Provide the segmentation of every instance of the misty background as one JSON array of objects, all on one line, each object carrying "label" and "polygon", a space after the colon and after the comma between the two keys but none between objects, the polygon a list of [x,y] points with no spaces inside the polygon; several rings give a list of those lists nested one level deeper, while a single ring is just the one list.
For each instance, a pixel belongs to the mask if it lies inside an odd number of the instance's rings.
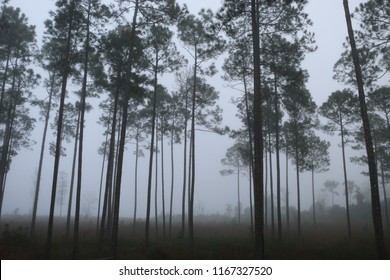
[{"label": "misty background", "polygon": [[[311,30],[315,33],[315,40],[319,50],[307,54],[302,68],[307,70],[310,76],[307,85],[317,106],[325,102],[332,92],[347,88],[333,79],[333,67],[343,51],[342,44],[345,40],[347,33],[341,1],[332,0],[328,1],[311,0],[305,9],[313,23]],[[195,215],[204,214],[227,213],[231,207],[237,207],[237,191],[235,175],[221,176],[219,172],[225,168],[221,163],[221,159],[225,157],[226,150],[236,142],[226,135],[222,136],[213,133],[197,131],[197,144],[196,165],[197,171],[194,209]],[[37,143],[27,150],[23,148],[13,160],[11,168],[8,174],[4,196],[3,214],[19,215],[30,214],[32,209],[43,123],[39,118],[38,109],[31,108],[31,112],[37,121],[31,137]],[[104,139],[105,128],[98,123],[101,112],[98,105],[107,94],[103,94],[102,98],[88,98],[87,102],[92,105],[93,110],[86,114],[83,175],[81,206],[82,215],[97,216],[100,181],[100,172],[103,160],[97,151]],[[335,197],[335,204],[345,207],[341,150],[339,146],[340,140],[338,135],[331,136],[318,132],[321,138],[331,142],[330,153],[331,164],[328,172],[316,174],[316,200],[330,207],[332,202],[330,193],[322,191],[325,180],[334,180],[340,182],[339,191],[340,195]],[[226,55],[222,55],[217,60],[218,74],[206,80],[219,91],[220,97],[218,103],[223,110],[223,118],[222,127],[227,126],[233,129],[239,129],[242,125],[236,116],[237,110],[231,99],[240,96],[240,92],[233,89],[220,77],[224,74],[221,68]],[[28,23],[36,26],[37,44],[41,46],[44,30],[44,21],[49,18],[49,11],[55,9],[54,0],[27,1],[23,0],[11,0],[9,5],[20,8],[28,18]],[[121,217],[133,217],[134,170],[134,155],[135,145],[131,142],[126,145],[124,161],[120,210]],[[48,154],[48,144],[54,141],[53,129],[49,131],[38,208],[38,215],[46,215],[49,210],[54,157]],[[138,218],[145,218],[148,157],[147,143],[143,143],[145,157],[140,158],[138,184]],[[360,173],[366,168],[350,162],[349,158],[364,152],[354,151],[349,144],[346,149],[348,178],[357,184],[368,199],[369,191],[369,180]],[[173,214],[181,214],[182,168],[182,145],[175,145],[175,162],[176,170]],[[69,189],[73,148],[74,142],[66,144],[67,156],[61,158],[58,188],[63,184],[66,194]],[[216,12],[222,5],[222,0],[177,0],[180,5],[187,4],[191,13],[196,14],[203,8],[209,8]],[[302,172],[301,177],[301,210],[307,210],[312,206],[311,193],[311,172]],[[249,176],[241,176],[241,207],[242,211],[249,206]],[[290,162],[289,171],[290,208],[296,206],[295,168]],[[159,80],[171,91],[177,90],[177,86],[173,75],[165,75]],[[40,86],[33,90],[34,95],[41,96],[46,95],[46,90]],[[281,168],[282,194],[285,192],[285,169]],[[350,0],[351,12],[362,1]],[[61,204],[57,201],[55,215],[61,215]],[[65,196],[62,214],[65,217],[67,196]],[[185,51],[178,42],[178,50],[185,56]],[[166,177],[166,185],[170,185],[169,170]],[[285,165],[284,156],[281,156],[281,166]],[[79,88],[69,87],[69,93]],[[169,157],[166,155],[166,164],[169,165]],[[46,75],[44,71],[38,71],[42,76]],[[286,204],[282,195],[282,207]],[[166,198],[170,188],[166,187]],[[54,112],[49,122],[53,122]],[[70,98],[76,98],[71,93]],[[354,199],[349,203],[356,203]],[[152,217],[154,212],[152,205]]]}]

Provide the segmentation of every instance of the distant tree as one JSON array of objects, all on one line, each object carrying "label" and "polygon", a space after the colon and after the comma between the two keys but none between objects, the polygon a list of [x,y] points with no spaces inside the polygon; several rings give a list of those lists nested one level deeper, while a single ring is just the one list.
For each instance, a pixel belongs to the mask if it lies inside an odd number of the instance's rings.
[{"label": "distant tree", "polygon": [[196,145],[195,140],[195,125],[196,119],[195,112],[197,100],[198,84],[198,77],[199,73],[211,75],[215,73],[215,67],[213,62],[207,69],[202,69],[201,66],[206,61],[213,59],[223,52],[224,48],[224,41],[216,29],[216,25],[214,21],[214,15],[212,11],[202,9],[197,19],[194,15],[188,14],[182,16],[178,25],[178,38],[184,43],[187,51],[193,59],[192,105],[191,112],[191,143],[190,147],[191,161],[191,183],[189,197],[190,198],[188,212],[188,228],[191,245],[193,247],[194,236],[193,217],[194,201],[195,181],[196,175],[195,170],[195,149]]},{"label": "distant tree", "polygon": [[317,106],[312,99],[310,92],[302,85],[303,79],[299,83],[299,79],[295,82],[285,87],[286,94],[285,94],[283,102],[290,118],[284,123],[284,137],[286,141],[285,145],[289,149],[288,153],[292,161],[296,168],[297,201],[298,219],[298,234],[301,235],[301,195],[300,174],[305,168],[305,164],[309,151],[308,145],[309,141],[309,136],[312,129],[318,125],[318,120],[315,114]]},{"label": "distant tree", "polygon": [[332,180],[326,180],[324,183],[324,187],[323,191],[326,191],[331,193],[332,201],[332,208],[334,205],[334,197],[336,194],[336,196],[340,194],[336,191],[336,190],[339,184],[339,182]]},{"label": "distant tree", "polygon": [[319,113],[329,120],[324,127],[324,131],[332,135],[338,130],[341,138],[342,158],[343,162],[344,182],[345,188],[346,208],[348,231],[349,236],[351,239],[351,227],[349,205],[348,184],[345,153],[346,138],[349,134],[348,129],[358,121],[358,100],[351,90],[344,90],[340,91],[336,91],[332,93],[319,109]]},{"label": "distant tree", "polygon": [[60,209],[60,217],[62,217],[62,212],[63,206],[65,203],[65,201],[64,200],[67,193],[67,184],[68,186],[67,180],[67,176],[66,172],[62,171],[61,171],[59,175],[59,183],[57,191],[56,200],[57,198],[57,204],[59,205]]},{"label": "distant tree", "polygon": [[241,223],[241,213],[240,190],[240,177],[247,169],[247,161],[245,158],[248,153],[247,150],[248,149],[247,145],[240,143],[236,143],[227,150],[225,157],[221,160],[221,164],[229,168],[228,169],[224,169],[220,171],[220,175],[224,176],[236,174],[237,178],[237,211],[238,223]]},{"label": "distant tree", "polygon": [[[149,28],[146,40],[147,49],[145,51],[149,69],[153,77],[153,95],[151,99],[152,110],[151,115],[151,136],[149,156],[149,169],[148,178],[147,205],[145,231],[145,239],[148,244],[149,240],[150,214],[151,200],[151,193],[153,158],[155,142],[155,137],[156,125],[158,89],[162,87],[158,83],[158,75],[167,72],[171,72],[177,69],[182,63],[183,59],[177,51],[176,46],[172,43],[173,32],[170,31],[168,27],[160,25],[154,25]],[[163,215],[163,216],[165,220],[165,215]],[[155,218],[157,221],[157,216]]]},{"label": "distant tree", "polygon": [[329,170],[330,160],[329,155],[329,151],[330,143],[324,140],[322,140],[317,136],[313,133],[309,135],[308,144],[308,155],[305,162],[305,169],[311,172],[312,178],[312,191],[313,213],[313,221],[316,226],[316,213],[315,204],[316,206],[315,197],[315,185],[314,174],[316,173],[325,172]]}]

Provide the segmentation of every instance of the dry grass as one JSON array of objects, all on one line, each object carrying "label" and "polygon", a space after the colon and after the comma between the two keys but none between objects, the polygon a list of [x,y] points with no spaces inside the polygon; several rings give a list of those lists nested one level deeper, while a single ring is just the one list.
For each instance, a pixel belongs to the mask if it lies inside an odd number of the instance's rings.
[{"label": "dry grass", "polygon": [[[143,240],[144,222],[138,222],[135,233],[130,222],[123,219],[120,224],[118,259],[249,259],[253,258],[252,240],[249,225],[239,225],[235,223],[220,223],[216,224],[204,223],[197,223],[195,227],[196,238],[193,252],[187,239],[180,236],[180,226],[174,225],[170,239],[167,231],[164,239],[161,226],[159,229],[157,238],[155,229],[152,224],[150,231],[152,236],[150,244],[147,249]],[[369,223],[354,224],[352,240],[348,240],[345,224],[319,224],[316,229],[308,225],[303,225],[301,238],[298,238],[296,228],[292,226],[289,230],[284,229],[281,243],[272,236],[270,227],[266,230],[265,245],[266,259],[373,259],[377,258],[375,247],[374,236]],[[1,227],[0,254],[0,259],[44,259],[46,246],[45,240],[47,218],[38,219],[37,236],[33,239],[29,238],[28,219],[15,219],[15,217],[7,217],[3,219]],[[107,239],[98,251],[95,223],[94,219],[83,222],[80,231],[80,259],[101,259],[110,258],[110,243]],[[55,224],[52,252],[52,259],[70,259],[72,255],[72,240],[65,237],[65,220],[57,220]],[[390,239],[387,232],[387,245]]]}]

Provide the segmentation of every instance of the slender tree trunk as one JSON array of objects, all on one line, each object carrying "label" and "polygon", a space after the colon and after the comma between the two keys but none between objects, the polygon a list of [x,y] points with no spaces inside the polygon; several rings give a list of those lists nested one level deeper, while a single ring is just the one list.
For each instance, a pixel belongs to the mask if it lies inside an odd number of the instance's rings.
[{"label": "slender tree trunk", "polygon": [[241,222],[241,215],[240,198],[240,171],[239,162],[237,165],[237,194],[238,198],[237,205],[238,221],[239,225]]},{"label": "slender tree trunk", "polygon": [[166,226],[165,207],[165,187],[164,180],[165,182],[164,175],[164,137],[163,124],[163,120],[161,120],[161,137],[160,141],[161,145],[161,182],[162,202],[162,209],[163,229],[163,236],[165,239],[166,235]]},{"label": "slender tree trunk", "polygon": [[[269,167],[268,160],[268,153],[266,149],[267,148],[265,148],[264,153],[265,176],[264,185],[264,208],[264,215],[265,227],[265,231],[268,231],[268,215],[269,217],[268,210],[268,165]],[[269,146],[268,145],[267,141],[264,142],[264,147],[265,147]]]},{"label": "slender tree trunk", "polygon": [[275,236],[275,231],[274,212],[274,200],[273,181],[273,170],[272,153],[271,138],[271,134],[269,131],[269,155],[270,181],[270,193],[271,211],[271,218],[272,234],[272,238],[276,237]]},{"label": "slender tree trunk", "polygon": [[287,228],[288,232],[290,228],[290,224],[289,207],[289,181],[288,174],[289,170],[288,159],[288,144],[286,144],[286,218]]},{"label": "slender tree trunk", "polygon": [[281,206],[281,186],[280,163],[280,131],[279,122],[280,124],[279,118],[280,120],[279,111],[280,109],[278,92],[277,83],[277,77],[275,73],[274,76],[274,88],[275,94],[274,103],[275,111],[275,120],[276,124],[275,131],[275,146],[276,160],[277,194],[277,210],[278,232],[278,240],[281,241],[282,237],[282,229]]},{"label": "slender tree trunk", "polygon": [[314,176],[314,169],[313,167],[311,171],[312,179],[311,177],[312,181],[312,195],[313,211],[313,220],[314,226],[316,229],[316,214],[315,207],[316,209],[315,204],[315,193]]},{"label": "slender tree trunk", "polygon": [[369,169],[371,189],[371,198],[373,222],[377,248],[379,258],[386,259],[386,251],[383,230],[381,212],[379,193],[377,170],[375,163],[375,158],[372,141],[370,126],[365,98],[363,78],[358,54],[354,37],[354,36],[348,2],[347,0],[343,0],[345,15],[348,31],[355,71],[358,87],[360,107],[363,124],[367,154]]},{"label": "slender tree trunk", "polygon": [[264,259],[264,207],[263,203],[264,199],[263,190],[263,150],[262,121],[262,102],[260,57],[259,18],[259,9],[257,0],[251,0],[252,31],[253,41],[254,67],[254,104],[253,108],[254,122],[254,144],[254,191],[255,213],[255,234],[254,251],[256,259]]},{"label": "slender tree trunk", "polygon": [[103,183],[104,171],[105,163],[107,152],[108,138],[109,132],[109,128],[108,126],[104,147],[104,151],[102,164],[100,180],[99,194],[98,203],[98,210],[96,226],[96,235],[99,236],[99,224],[100,218],[101,204],[101,200],[103,187]]},{"label": "slender tree trunk", "polygon": [[387,197],[386,190],[385,175],[384,164],[383,157],[381,157],[381,176],[383,191],[384,198],[385,210],[386,226],[389,231],[390,227],[388,211]]},{"label": "slender tree trunk", "polygon": [[50,78],[50,83],[49,98],[45,114],[45,121],[42,139],[41,146],[40,156],[38,170],[36,185],[35,191],[33,208],[31,226],[30,232],[30,236],[33,237],[35,236],[35,230],[37,210],[41,179],[44,155],[46,139],[48,126],[50,117],[50,113],[52,105],[52,100],[54,92],[54,85],[56,77],[55,73],[51,73]]},{"label": "slender tree trunk", "polygon": [[155,194],[154,200],[155,204],[154,211],[155,209],[155,231],[156,237],[157,239],[159,235],[158,220],[158,139],[159,141],[158,136],[158,119],[156,119],[156,127],[155,131],[156,135],[156,141],[155,148],[156,152],[155,163],[155,190],[154,194]]},{"label": "slender tree trunk", "polygon": [[196,154],[195,153],[195,115],[196,103],[197,81],[197,72],[198,62],[197,51],[197,47],[195,44],[195,49],[194,53],[195,53],[194,69],[193,86],[192,102],[191,131],[191,147],[190,145],[191,151],[191,187],[190,191],[189,214],[188,222],[189,226],[189,234],[191,247],[193,250],[194,242],[194,227],[193,220],[194,212],[193,214],[194,204],[195,178],[196,174],[195,173],[196,170],[195,165],[196,160],[195,159]]},{"label": "slender tree trunk", "polygon": [[7,172],[8,174],[7,167],[8,163],[9,165],[9,153],[11,149],[12,134],[14,118],[14,109],[11,108],[16,106],[9,104],[8,114],[3,141],[3,144],[1,152],[0,167],[0,186],[2,186],[0,201],[0,217],[1,219],[4,195],[6,176]]},{"label": "slender tree trunk", "polygon": [[76,196],[75,222],[74,225],[73,250],[73,259],[77,259],[79,250],[79,240],[78,242],[79,234],[79,227],[80,207],[82,180],[83,154],[84,127],[86,106],[87,87],[88,69],[89,63],[90,41],[90,28],[91,6],[91,0],[89,0],[88,3],[87,19],[86,28],[87,31],[85,45],[84,72],[82,88],[81,97],[81,106],[80,133],[79,146],[78,153],[79,151],[78,160],[78,174]]},{"label": "slender tree trunk", "polygon": [[49,218],[48,226],[47,243],[46,247],[47,251],[47,259],[50,259],[51,255],[51,250],[52,236],[54,216],[55,202],[56,197],[57,183],[61,150],[61,146],[63,123],[64,105],[65,101],[67,82],[69,74],[70,63],[69,59],[72,40],[73,18],[74,11],[76,5],[75,0],[72,0],[70,8],[70,19],[68,28],[67,41],[65,52],[63,59],[62,72],[62,83],[60,99],[59,110],[59,114],[57,128],[57,134],[55,156],[54,168],[53,173],[53,180],[51,198]]},{"label": "slender tree trunk", "polygon": [[175,176],[174,169],[174,151],[173,147],[174,143],[174,133],[175,121],[173,120],[171,132],[171,144],[170,148],[171,154],[171,183],[170,202],[170,207],[169,226],[169,238],[171,238],[172,230],[172,218],[173,212],[172,214],[173,208],[173,203],[174,183],[174,174]]},{"label": "slender tree trunk", "polygon": [[[0,186],[2,186],[2,190],[0,194],[0,219],[1,217],[2,209],[4,193],[5,183],[6,174],[8,173],[7,168],[9,161],[10,154],[11,149],[12,135],[14,116],[16,107],[15,101],[13,96],[16,92],[15,93],[16,83],[16,73],[13,76],[11,87],[11,91],[9,94],[9,100],[7,116],[6,125],[3,138],[3,143],[1,151],[0,164]],[[18,59],[16,59],[14,68],[17,69],[18,67]]]},{"label": "slender tree trunk", "polygon": [[344,130],[342,121],[341,117],[341,113],[340,115],[341,133],[342,150],[343,164],[344,179],[345,189],[346,209],[347,220],[348,236],[350,240],[351,238],[351,226],[350,217],[349,204],[348,185],[347,174],[345,156],[345,147]]},{"label": "slender tree trunk", "polygon": [[[4,71],[2,86],[0,98],[0,110],[3,110],[3,103],[5,95],[5,89],[8,73],[9,64],[10,60],[10,55],[11,51],[10,47],[8,47],[7,52],[7,56],[6,65]],[[1,114],[0,116],[1,117]],[[1,119],[0,120],[1,122]]]},{"label": "slender tree trunk", "polygon": [[187,114],[188,102],[188,98],[186,94],[186,96],[185,106],[186,110],[184,124],[184,148],[183,157],[184,155],[183,164],[183,181],[182,202],[182,217],[181,232],[181,236],[184,237],[185,235],[185,218],[186,214],[185,207],[186,189],[187,171],[187,130],[188,118]]},{"label": "slender tree trunk", "polygon": [[253,191],[252,184],[252,178],[254,165],[253,152],[253,140],[252,131],[253,127],[251,123],[251,117],[249,105],[249,101],[247,85],[246,72],[243,74],[244,92],[245,103],[246,115],[247,126],[249,141],[249,150],[250,154],[249,171],[249,193],[250,207],[251,229],[251,234],[253,239],[254,228],[253,213],[253,200],[252,195]]},{"label": "slender tree trunk", "polygon": [[78,115],[76,127],[76,133],[74,146],[73,157],[72,167],[71,176],[71,181],[69,194],[68,203],[67,214],[66,233],[66,237],[68,240],[70,233],[71,213],[73,199],[73,195],[75,176],[76,160],[79,137],[80,115],[80,110],[78,110]]},{"label": "slender tree trunk", "polygon": [[[113,175],[113,182],[110,187],[109,192],[109,199],[107,221],[107,233],[109,236],[112,232],[113,226],[114,213],[113,215],[114,210],[115,200],[115,193],[117,177]],[[116,147],[113,166],[113,174],[117,174],[118,169],[119,149],[120,141],[121,129],[122,117],[120,113],[119,112],[118,124],[117,133],[116,144],[115,148]]]},{"label": "slender tree trunk", "polygon": [[134,197],[133,224],[133,235],[135,235],[136,229],[136,222],[137,208],[137,204],[138,198],[137,200],[138,194],[138,171],[139,151],[139,128],[137,128],[136,135],[136,155],[134,175]]},{"label": "slender tree trunk", "polygon": [[[153,100],[152,107],[153,105],[152,119],[151,130],[152,128],[151,135],[150,151],[149,160],[148,180],[147,199],[146,219],[145,228],[145,240],[146,246],[149,246],[150,230],[150,216],[152,185],[153,158],[153,153],[155,137],[156,117],[157,92],[158,72],[158,59],[156,59],[156,63],[154,71],[154,85]],[[156,218],[157,220],[157,215]]]},{"label": "slender tree trunk", "polygon": [[109,212],[110,204],[110,191],[112,187],[113,171],[114,160],[115,148],[115,136],[117,124],[117,115],[119,103],[120,84],[121,76],[120,71],[118,71],[117,76],[117,83],[116,88],[114,94],[114,105],[112,113],[112,123],[111,128],[109,148],[108,159],[106,174],[106,180],[104,196],[101,223],[99,237],[99,251],[101,247],[103,242],[105,237],[106,229],[106,220]]},{"label": "slender tree trunk", "polygon": [[[296,172],[297,192],[297,197],[298,225],[298,235],[300,239],[301,237],[301,212],[300,193],[300,164],[298,146],[298,136],[296,133],[295,138],[295,154],[296,168]],[[298,133],[297,129],[296,132],[297,133]]]},{"label": "slender tree trunk", "polygon": [[[127,89],[124,95],[124,99],[122,117],[122,123],[119,150],[118,167],[116,177],[115,199],[114,210],[114,216],[112,236],[112,249],[113,257],[116,258],[117,254],[118,236],[119,216],[120,198],[122,175],[123,163],[124,151],[126,139],[127,120],[130,94],[131,94],[131,87],[127,87]],[[139,4],[139,0],[135,0],[135,5],[133,19],[130,36],[131,36],[130,41],[128,61],[127,70],[127,77],[130,78],[132,70],[133,64],[134,43],[136,34],[136,28]]]},{"label": "slender tree trunk", "polygon": [[188,173],[187,192],[187,200],[188,210],[187,208],[188,216],[188,220],[187,225],[188,227],[187,232],[188,230],[188,235],[189,237],[190,217],[189,219],[190,214],[191,194],[191,184],[192,166],[192,138],[190,135],[189,144],[189,153],[188,158],[189,156],[188,167]]}]

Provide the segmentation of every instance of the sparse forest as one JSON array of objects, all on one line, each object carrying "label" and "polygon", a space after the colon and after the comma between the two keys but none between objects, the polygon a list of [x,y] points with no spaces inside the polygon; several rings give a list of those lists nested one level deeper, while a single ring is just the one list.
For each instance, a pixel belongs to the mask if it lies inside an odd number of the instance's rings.
[{"label": "sparse forest", "polygon": [[[0,0],[0,259],[388,259],[390,228],[390,148],[390,1],[366,0],[351,12],[347,0],[338,0],[343,6],[345,41],[333,68],[333,79],[339,82],[340,90],[330,91],[322,104],[317,104],[307,85],[311,74],[303,65],[306,57],[316,52],[318,47],[313,29],[315,22],[306,11],[309,0],[222,0],[218,10],[204,9],[195,14],[180,0],[55,0],[55,8],[42,18],[45,33],[39,34],[22,10],[13,6],[12,0]],[[34,150],[38,156],[25,163],[37,169],[35,174],[17,174],[21,177],[31,176],[31,187],[22,191],[30,192],[29,213],[21,213],[18,204],[9,212],[4,211],[5,202],[11,202],[15,186],[7,178],[26,150]],[[198,160],[203,154],[211,162],[213,146],[199,139],[218,135],[219,143],[232,143],[216,166],[202,166]],[[235,198],[221,212],[209,213],[197,198],[200,188],[220,203],[228,192]],[[216,169],[215,174],[233,182],[219,192],[211,179],[205,186],[203,169]],[[220,98],[227,92],[232,93],[231,108],[236,110],[227,112]],[[329,172],[333,161],[341,162],[342,176],[334,177]],[[351,174],[354,167],[360,167],[367,183],[358,182]],[[227,123],[223,117],[227,115],[236,117],[236,124]]]}]

